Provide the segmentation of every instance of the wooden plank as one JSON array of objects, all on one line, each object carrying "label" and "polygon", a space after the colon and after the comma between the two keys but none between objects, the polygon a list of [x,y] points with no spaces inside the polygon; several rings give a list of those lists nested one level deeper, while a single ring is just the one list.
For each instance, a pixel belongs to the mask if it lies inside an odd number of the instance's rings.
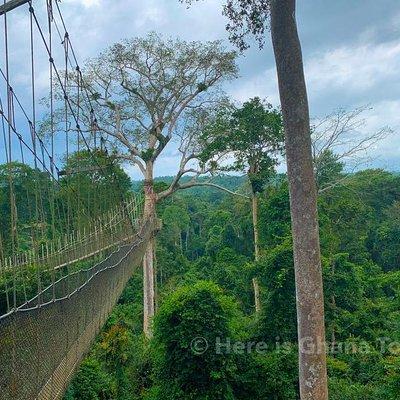
[{"label": "wooden plank", "polygon": [[0,0],[0,1],[2,4],[0,6],[0,16],[12,10],[29,2],[29,0],[11,0],[5,3],[5,4]]}]

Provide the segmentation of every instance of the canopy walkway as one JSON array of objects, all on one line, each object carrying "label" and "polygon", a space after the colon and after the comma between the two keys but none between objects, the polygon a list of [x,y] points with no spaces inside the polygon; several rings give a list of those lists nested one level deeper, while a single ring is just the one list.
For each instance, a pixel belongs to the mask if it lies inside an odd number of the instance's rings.
[{"label": "canopy walkway", "polygon": [[[97,111],[103,112],[96,105],[97,96],[85,81],[61,9],[60,2],[55,0],[0,0],[0,17],[4,27],[0,45],[0,323],[0,400],[53,400],[61,398],[73,374],[119,298],[128,280],[141,261],[148,241],[156,227],[154,221],[144,217],[141,197],[133,193],[129,182],[120,177],[125,174],[115,158],[111,144],[104,137]],[[49,88],[43,89],[43,76],[48,70]],[[21,76],[28,77],[29,84],[21,85]],[[11,49],[18,35],[18,52]],[[40,74],[41,84],[35,82]]]},{"label": "canopy walkway", "polygon": [[138,265],[143,255],[147,240],[152,233],[153,221],[146,220],[138,222],[137,231],[130,234],[120,241],[118,248],[102,261],[87,269],[79,270],[61,278],[45,289],[34,298],[0,318],[0,400],[51,400],[61,398],[68,382],[116,303],[133,271]]}]

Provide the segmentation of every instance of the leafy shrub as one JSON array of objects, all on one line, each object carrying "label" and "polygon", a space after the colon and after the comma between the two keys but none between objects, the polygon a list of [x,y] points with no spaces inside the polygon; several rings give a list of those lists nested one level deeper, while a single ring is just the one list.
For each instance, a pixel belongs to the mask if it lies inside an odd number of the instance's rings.
[{"label": "leafy shrub", "polygon": [[[233,337],[231,321],[235,315],[236,307],[233,301],[229,297],[225,296],[220,288],[212,282],[201,281],[192,286],[182,287],[165,299],[155,319],[154,330],[155,381],[158,385],[150,391],[148,398],[157,398],[157,392],[162,391],[162,399],[191,399],[224,400],[233,399],[230,379],[235,368],[232,356],[224,354],[216,354],[215,345],[217,338],[225,339]],[[195,338],[202,338],[199,343],[209,344],[208,350],[204,351],[199,346],[195,352],[193,346]]]},{"label": "leafy shrub", "polygon": [[110,377],[103,370],[99,362],[95,358],[89,357],[84,360],[79,370],[72,383],[69,395],[74,394],[78,394],[79,397],[71,397],[81,400],[99,400],[112,399],[112,386]]}]

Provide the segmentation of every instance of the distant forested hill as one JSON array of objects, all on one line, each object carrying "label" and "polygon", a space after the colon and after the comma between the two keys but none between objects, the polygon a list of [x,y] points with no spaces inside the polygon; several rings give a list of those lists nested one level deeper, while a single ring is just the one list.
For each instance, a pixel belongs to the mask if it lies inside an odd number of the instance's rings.
[{"label": "distant forested hill", "polygon": [[[238,175],[221,175],[213,178],[212,182],[223,187],[232,191],[238,191],[245,190],[248,181],[245,175],[240,176]],[[204,186],[200,186],[185,190],[181,192],[183,193],[193,195],[198,195],[207,197],[209,199],[213,198],[223,196],[224,192],[221,191],[221,190],[210,187]],[[163,184],[169,185],[175,177],[171,176],[163,176],[155,178],[155,182],[159,184]],[[136,191],[140,191],[143,185],[143,181],[133,181],[133,189]],[[187,176],[182,178],[181,181],[183,183],[190,181],[191,177]],[[210,179],[205,177],[197,180],[202,182],[204,182]]]}]

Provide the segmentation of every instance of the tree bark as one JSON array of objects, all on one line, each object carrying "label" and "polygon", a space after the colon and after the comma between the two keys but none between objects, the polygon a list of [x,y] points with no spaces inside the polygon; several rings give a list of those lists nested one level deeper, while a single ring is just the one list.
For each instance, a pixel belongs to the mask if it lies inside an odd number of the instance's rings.
[{"label": "tree bark", "polygon": [[[258,200],[256,192],[252,192],[252,218],[253,222],[254,242],[254,252],[255,262],[259,261],[260,256],[259,241],[258,217]],[[256,313],[261,312],[260,289],[259,283],[257,277],[254,277],[252,281],[253,282],[254,298],[255,309]]]},{"label": "tree bark", "polygon": [[255,261],[259,261],[260,256],[259,243],[259,239],[258,218],[258,201],[257,194],[253,192],[252,195],[252,214],[254,238],[254,249]]},{"label": "tree bark", "polygon": [[259,283],[257,277],[254,277],[252,281],[253,285],[254,295],[255,309],[256,313],[259,313],[261,310],[260,290],[260,288]]},{"label": "tree bark", "polygon": [[[151,237],[148,242],[143,261],[143,300],[144,304],[143,315],[143,330],[146,337],[151,339],[152,333],[152,328],[151,324],[155,311],[155,290],[154,267],[154,253],[155,249],[154,242],[154,237]],[[153,170],[153,165],[149,162],[146,166],[146,176],[144,184],[144,195],[145,199],[144,206],[144,219],[151,219],[155,220],[156,214],[156,195],[154,191]]]},{"label": "tree bark", "polygon": [[284,121],[287,164],[289,182],[295,271],[298,327],[300,394],[302,400],[328,400],[325,346],[324,309],[317,208],[317,194],[312,162],[310,128],[308,101],[303,67],[302,54],[295,16],[296,0],[271,0],[271,30],[277,68],[281,103]]},{"label": "tree bark", "polygon": [[152,334],[151,322],[154,316],[155,304],[154,275],[154,260],[153,245],[154,239],[150,239],[147,246],[143,261],[143,283],[144,305],[144,310],[143,329],[144,333],[147,338],[151,338]]},{"label": "tree bark", "polygon": [[[336,319],[336,314],[337,310],[336,305],[336,300],[334,292],[331,297],[331,302],[333,314],[333,321],[337,320]],[[336,336],[335,329],[336,327],[335,322],[333,322],[332,327],[331,343],[332,349],[335,349],[336,345]],[[332,264],[332,276],[334,280],[335,274],[335,263],[333,259]]]}]

